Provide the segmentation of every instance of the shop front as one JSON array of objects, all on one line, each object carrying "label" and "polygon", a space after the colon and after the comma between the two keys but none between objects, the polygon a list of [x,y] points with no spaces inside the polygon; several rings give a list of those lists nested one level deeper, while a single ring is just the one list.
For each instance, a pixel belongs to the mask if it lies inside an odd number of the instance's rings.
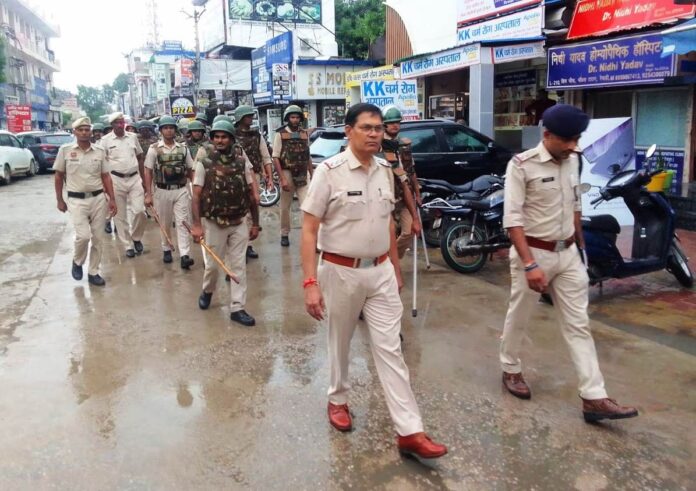
[{"label": "shop front", "polygon": [[291,78],[293,55],[292,32],[286,32],[269,40],[262,46],[251,51],[252,94],[253,104],[257,109],[259,114],[259,128],[268,135],[282,125],[282,116],[283,108],[289,104],[292,97]]}]

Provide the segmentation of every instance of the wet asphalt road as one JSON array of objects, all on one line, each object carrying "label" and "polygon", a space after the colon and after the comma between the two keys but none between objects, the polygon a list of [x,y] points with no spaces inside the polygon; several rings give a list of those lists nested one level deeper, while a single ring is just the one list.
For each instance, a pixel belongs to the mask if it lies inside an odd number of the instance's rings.
[{"label": "wet asphalt road", "polygon": [[[220,283],[209,312],[199,311],[196,304],[202,278],[201,251],[194,250],[195,265],[189,273],[161,262],[157,225],[149,221],[143,256],[127,260],[113,238],[106,248],[102,271],[108,286],[99,289],[71,279],[72,232],[68,217],[55,210],[52,176],[36,176],[0,188],[0,460],[0,489],[530,489],[693,489],[696,478],[696,351],[692,351],[696,316],[695,293],[681,291],[672,277],[662,272],[643,280],[608,283],[602,296],[593,290],[592,317],[598,352],[610,395],[642,411],[637,419],[588,426],[582,419],[574,372],[550,307],[539,305],[526,340],[525,371],[534,395],[531,401],[517,400],[501,390],[497,350],[508,297],[507,261],[499,257],[474,277],[449,271],[433,249],[433,268],[419,277],[419,316],[409,317],[411,288],[405,287],[404,351],[428,433],[449,446],[450,455],[429,466],[398,456],[393,431],[362,328],[357,330],[353,343],[351,407],[356,428],[350,435],[332,431],[325,417],[327,370],[325,327],[304,313],[298,250],[299,229],[292,230],[290,250],[278,246],[278,208],[262,211],[263,234],[255,245],[262,258],[249,264],[249,312],[258,319],[255,329],[229,323],[226,284]],[[403,270],[408,277],[412,269],[409,256]]]}]

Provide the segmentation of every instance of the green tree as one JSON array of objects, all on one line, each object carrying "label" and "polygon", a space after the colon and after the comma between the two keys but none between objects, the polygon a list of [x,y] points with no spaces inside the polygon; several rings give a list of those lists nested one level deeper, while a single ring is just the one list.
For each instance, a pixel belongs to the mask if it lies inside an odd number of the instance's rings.
[{"label": "green tree", "polygon": [[99,117],[107,112],[107,108],[103,96],[102,88],[78,85],[78,89],[77,100],[79,105],[93,121],[97,121]]},{"label": "green tree", "polygon": [[379,37],[384,35],[386,26],[385,11],[383,0],[336,0],[335,8],[336,16],[336,40],[339,46],[339,53],[343,56],[358,59],[367,59],[370,45]]},{"label": "green tree", "polygon": [[109,104],[113,103],[115,99],[115,93],[114,89],[111,85],[107,84],[103,84],[102,89],[102,95],[104,103]]},{"label": "green tree", "polygon": [[115,79],[112,85],[113,89],[117,94],[121,94],[126,92],[129,90],[129,86],[128,82],[129,78],[128,74],[124,73],[120,73]]},{"label": "green tree", "polygon": [[67,111],[63,111],[62,114],[62,119],[63,127],[65,128],[69,128],[72,122],[73,116],[71,112]]}]

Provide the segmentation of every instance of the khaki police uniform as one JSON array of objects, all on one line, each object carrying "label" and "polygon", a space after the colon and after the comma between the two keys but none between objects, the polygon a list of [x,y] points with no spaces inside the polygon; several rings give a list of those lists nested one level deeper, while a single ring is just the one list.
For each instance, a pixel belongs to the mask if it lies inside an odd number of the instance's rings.
[{"label": "khaki police uniform", "polygon": [[75,247],[73,259],[74,263],[80,266],[84,264],[87,258],[89,245],[91,240],[88,275],[98,275],[102,256],[103,236],[107,213],[107,202],[102,180],[102,174],[108,173],[105,151],[101,147],[93,143],[86,152],[80,148],[77,142],[71,142],[60,147],[53,166],[53,170],[65,173],[66,189],[68,194],[67,205],[75,231]]},{"label": "khaki police uniform", "polygon": [[[183,225],[183,222],[191,223],[191,195],[187,185],[165,185],[156,183],[155,175],[153,173],[153,203],[160,220],[160,224],[171,238],[171,229],[172,217],[175,221],[178,240],[177,242],[180,256],[190,256],[191,236]],[[147,151],[144,166],[154,172],[157,161],[157,149],[161,149],[165,154],[183,150],[186,169],[193,170],[193,161],[185,145],[176,142],[170,147],[160,140],[153,149],[152,145]],[[164,234],[160,229],[162,251],[169,251],[170,247]]]},{"label": "khaki police uniform", "polygon": [[[233,281],[230,282],[230,313],[244,310],[247,296],[246,251],[249,241],[249,225],[243,217],[237,223],[227,227],[222,227],[214,221],[201,216],[205,242],[226,265],[239,278],[239,284]],[[206,250],[202,248],[205,266],[203,282],[203,291],[207,293],[214,293],[217,283],[219,267]],[[205,147],[201,147],[198,151],[194,165],[194,176],[193,185],[201,187],[205,186],[205,169],[201,160],[205,159],[207,155]],[[251,163],[244,155],[247,161],[245,173],[246,180],[250,191],[254,180],[254,176]]]},{"label": "khaki police uniform", "polygon": [[144,200],[144,190],[142,180],[138,170],[138,162],[137,157],[143,153],[136,134],[125,132],[123,137],[118,138],[113,131],[101,139],[100,143],[106,152],[113,183],[117,210],[117,214],[115,219],[118,237],[126,250],[133,249],[133,241],[141,241],[143,236],[146,222]]},{"label": "khaki police uniform", "polygon": [[[394,182],[391,167],[386,161],[375,157],[368,171],[364,169],[349,148],[318,166],[309,187],[307,198],[301,210],[322,219],[318,234],[318,247],[323,251],[318,264],[318,279],[325,301],[329,326],[328,341],[330,375],[329,402],[336,405],[347,404],[350,385],[348,377],[350,342],[361,311],[367,324],[375,366],[386,396],[387,405],[398,434],[404,436],[423,431],[421,416],[410,386],[409,373],[402,354],[399,336],[403,309],[394,268],[388,258],[377,264],[375,260],[388,253],[390,246],[390,220],[394,205],[393,190]],[[338,265],[323,258],[328,252],[351,258],[362,258],[358,268]]]},{"label": "khaki police uniform", "polygon": [[[506,228],[523,226],[525,235],[546,241],[562,241],[575,235],[574,213],[581,210],[581,197],[578,174],[579,164],[576,154],[557,164],[542,142],[537,147],[514,157],[509,164],[506,172],[504,224]],[[545,274],[549,283],[548,290],[553,300],[563,336],[568,346],[579,380],[580,396],[585,399],[607,398],[587,315],[589,278],[575,242],[571,246],[557,252],[530,247],[535,261]],[[528,287],[524,267],[514,247],[510,250],[510,264],[512,280],[511,295],[500,350],[500,359],[504,373],[521,373],[520,348],[532,309],[538,302],[539,294]]]},{"label": "khaki police uniform", "polygon": [[[282,172],[285,179],[290,185],[290,191],[286,191],[281,188],[281,196],[280,200],[281,212],[281,236],[288,236],[291,228],[290,212],[294,195],[296,193],[300,207],[301,207],[307,195],[309,187],[308,185],[297,187],[294,183],[291,171],[283,168]],[[272,158],[280,158],[282,150],[282,139],[280,132],[276,132],[274,139],[272,150]],[[286,126],[282,131],[292,133]],[[312,165],[310,162],[308,165]]]}]

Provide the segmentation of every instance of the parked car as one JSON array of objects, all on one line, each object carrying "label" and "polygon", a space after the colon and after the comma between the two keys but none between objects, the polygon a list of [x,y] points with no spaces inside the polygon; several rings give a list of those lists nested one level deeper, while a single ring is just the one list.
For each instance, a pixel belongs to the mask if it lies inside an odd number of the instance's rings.
[{"label": "parked car", "polygon": [[34,176],[37,172],[37,166],[32,152],[24,147],[14,134],[6,131],[0,131],[0,181],[4,184],[9,184],[14,176],[24,175],[29,176]]},{"label": "parked car", "polygon": [[57,132],[51,133],[42,131],[21,132],[17,136],[26,148],[31,151],[38,165],[38,170],[40,174],[52,168],[59,148],[60,146],[73,140],[73,135],[66,132]]},{"label": "parked car", "polygon": [[[405,121],[401,124],[400,138],[409,138],[412,142],[412,150],[418,176],[423,178],[444,180],[454,184],[463,184],[485,174],[504,174],[508,162],[512,156],[512,152],[497,144],[490,138],[463,125],[446,120],[430,119],[431,120]],[[342,146],[348,145],[342,127],[325,129],[310,147],[310,152],[315,166],[322,161],[339,152]]]}]

